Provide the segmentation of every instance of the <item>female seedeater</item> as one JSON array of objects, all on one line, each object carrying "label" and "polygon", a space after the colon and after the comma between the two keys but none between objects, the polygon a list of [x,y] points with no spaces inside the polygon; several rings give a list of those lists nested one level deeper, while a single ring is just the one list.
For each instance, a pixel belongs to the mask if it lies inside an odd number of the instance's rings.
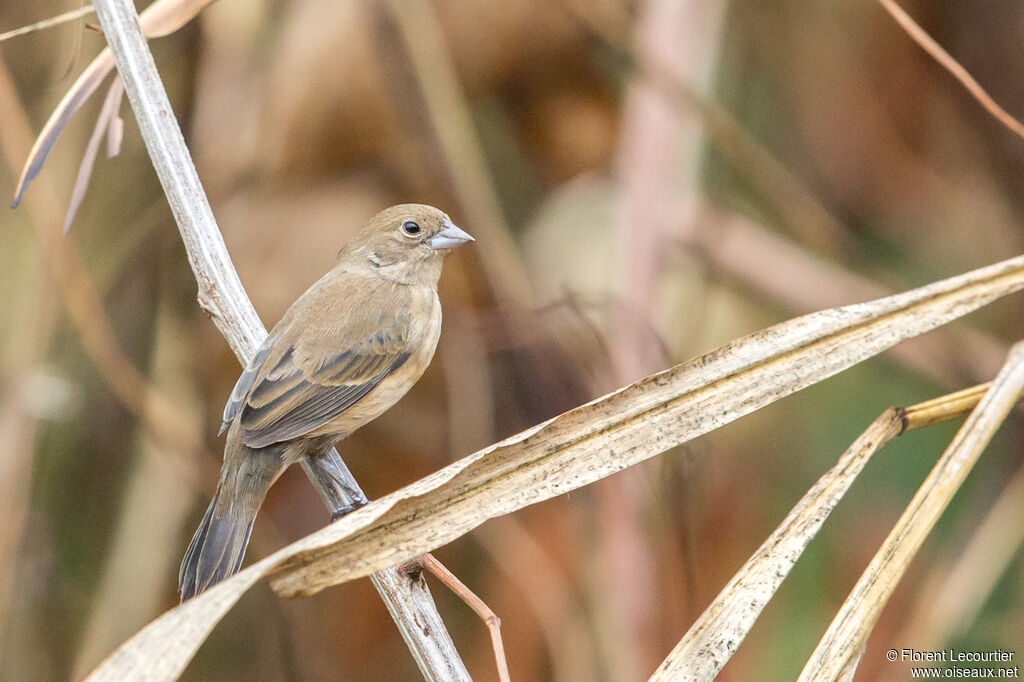
[{"label": "female seedeater", "polygon": [[178,576],[182,602],[239,570],[254,521],[267,492],[286,467],[306,457],[316,457],[396,403],[422,375],[434,354],[441,329],[441,308],[436,289],[445,256],[455,247],[474,240],[439,210],[426,205],[408,204],[387,208],[372,219],[341,251],[336,266],[299,297],[269,334],[240,377],[225,408],[221,432],[228,431],[218,488],[187,550]]}]

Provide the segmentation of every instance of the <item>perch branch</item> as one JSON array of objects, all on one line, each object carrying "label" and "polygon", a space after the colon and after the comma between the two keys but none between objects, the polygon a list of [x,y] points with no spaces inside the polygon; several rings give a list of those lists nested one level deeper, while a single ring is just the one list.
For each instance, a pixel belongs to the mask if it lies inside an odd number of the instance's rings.
[{"label": "perch branch", "polygon": [[[95,8],[150,155],[178,225],[199,288],[198,299],[244,366],[267,334],[236,273],[169,102],[141,28],[134,6],[127,0],[97,0]],[[437,612],[429,593],[415,587],[393,567],[372,576],[374,582],[427,680],[470,679],[466,670]],[[336,510],[346,498],[349,505],[358,505],[367,499],[334,449],[329,456],[303,467],[323,499]]]}]

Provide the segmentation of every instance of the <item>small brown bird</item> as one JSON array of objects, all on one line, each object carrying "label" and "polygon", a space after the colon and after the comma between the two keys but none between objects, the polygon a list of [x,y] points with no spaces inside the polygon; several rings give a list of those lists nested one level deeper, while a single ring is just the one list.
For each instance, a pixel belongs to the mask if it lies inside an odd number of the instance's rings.
[{"label": "small brown bird", "polygon": [[436,289],[444,258],[453,247],[475,240],[438,209],[425,205],[409,204],[390,207],[375,216],[340,252],[337,264],[294,303],[270,333],[240,377],[225,408],[221,432],[228,431],[218,488],[187,550],[178,576],[182,602],[239,571],[254,520],[269,488],[287,467],[305,457],[319,457],[335,444],[394,405],[421,376],[433,356],[439,338],[442,314]]}]

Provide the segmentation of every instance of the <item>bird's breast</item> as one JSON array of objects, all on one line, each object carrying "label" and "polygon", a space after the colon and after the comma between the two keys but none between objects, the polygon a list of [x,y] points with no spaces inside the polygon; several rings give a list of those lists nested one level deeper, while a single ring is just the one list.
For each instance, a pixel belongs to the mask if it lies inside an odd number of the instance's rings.
[{"label": "bird's breast", "polygon": [[434,355],[441,331],[441,307],[436,292],[432,290],[414,291],[411,309],[425,311],[413,316],[406,351],[408,359],[395,369],[365,396],[333,420],[310,432],[306,436],[332,436],[344,438],[360,427],[378,417],[401,399],[423,374]]}]

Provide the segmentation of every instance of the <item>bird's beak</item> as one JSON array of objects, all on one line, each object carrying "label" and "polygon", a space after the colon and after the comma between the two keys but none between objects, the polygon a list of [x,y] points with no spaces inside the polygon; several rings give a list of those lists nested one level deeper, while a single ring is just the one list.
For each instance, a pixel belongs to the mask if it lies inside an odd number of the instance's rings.
[{"label": "bird's beak", "polygon": [[450,249],[465,243],[475,241],[473,237],[450,221],[449,219],[445,218],[443,224],[443,229],[427,241],[429,246],[435,250]]}]

